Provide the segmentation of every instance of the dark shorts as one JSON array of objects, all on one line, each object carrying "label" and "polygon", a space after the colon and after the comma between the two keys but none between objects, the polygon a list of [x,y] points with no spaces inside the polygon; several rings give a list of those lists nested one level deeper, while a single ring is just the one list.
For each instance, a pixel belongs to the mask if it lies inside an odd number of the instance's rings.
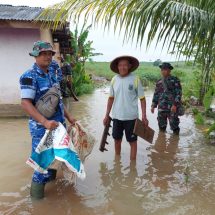
[{"label": "dark shorts", "polygon": [[133,133],[135,122],[137,120],[129,120],[123,121],[115,119],[113,119],[113,134],[112,134],[114,139],[117,140],[121,140],[123,137],[123,133],[125,129],[126,140],[129,142],[132,142],[137,141],[137,136]]}]

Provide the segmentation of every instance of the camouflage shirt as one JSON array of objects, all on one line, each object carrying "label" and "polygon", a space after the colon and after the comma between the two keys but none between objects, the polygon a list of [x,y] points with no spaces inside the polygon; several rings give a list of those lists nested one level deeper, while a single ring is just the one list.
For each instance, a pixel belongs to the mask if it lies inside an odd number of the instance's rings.
[{"label": "camouflage shirt", "polygon": [[61,68],[63,76],[72,76],[72,68],[70,64],[66,63],[65,62]]},{"label": "camouflage shirt", "polygon": [[[50,65],[48,74],[46,73],[35,63],[32,68],[25,72],[20,78],[21,98],[24,99],[31,99],[34,105],[54,84],[59,84],[60,81],[62,76],[60,68],[54,60]],[[30,131],[32,136],[36,136],[42,138],[45,132],[45,127],[44,127],[38,122],[31,117],[30,116],[29,125]],[[55,114],[48,120],[54,120],[58,122],[64,123],[65,122],[64,115],[64,108],[62,99],[61,98]]]},{"label": "camouflage shirt", "polygon": [[179,106],[181,102],[182,92],[180,81],[177,77],[171,76],[166,77],[168,78],[163,78],[157,81],[156,86],[152,102],[152,107],[157,108],[162,111],[169,111],[173,105]]}]

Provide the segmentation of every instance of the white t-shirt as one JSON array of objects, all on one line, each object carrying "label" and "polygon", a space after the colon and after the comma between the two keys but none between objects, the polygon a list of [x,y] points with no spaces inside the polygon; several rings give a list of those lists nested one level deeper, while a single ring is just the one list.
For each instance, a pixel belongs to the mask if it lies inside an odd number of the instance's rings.
[{"label": "white t-shirt", "polygon": [[113,119],[124,120],[133,120],[139,117],[138,108],[138,98],[141,99],[145,98],[144,94],[144,90],[140,80],[137,76],[132,73],[131,72],[128,76],[124,77],[117,75],[112,79],[110,89],[110,97],[114,97],[114,101],[112,109],[112,117]]}]

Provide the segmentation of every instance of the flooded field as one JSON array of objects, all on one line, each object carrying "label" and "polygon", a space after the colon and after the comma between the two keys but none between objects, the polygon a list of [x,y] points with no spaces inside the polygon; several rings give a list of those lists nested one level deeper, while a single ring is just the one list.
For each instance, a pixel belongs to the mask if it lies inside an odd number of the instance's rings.
[{"label": "flooded field", "polygon": [[[30,153],[31,145],[27,119],[5,119],[0,120],[0,150],[1,154],[0,159],[0,215],[26,215],[30,214],[41,215],[47,214],[56,215],[144,215],[150,214],[157,215],[211,215],[215,214],[215,170],[214,166],[215,160],[215,147],[208,144],[199,130],[195,126],[192,116],[188,115],[181,117],[181,133],[179,137],[173,136],[170,130],[165,134],[158,132],[156,116],[151,114],[148,109],[148,117],[151,125],[156,131],[154,143],[151,145],[139,139],[137,162],[130,163],[129,156],[130,151],[128,142],[124,141],[122,148],[122,153],[121,158],[115,158],[114,152],[113,141],[109,138],[108,152],[101,153],[98,149],[103,128],[102,121],[105,111],[108,94],[106,89],[98,89],[91,95],[82,96],[79,103],[66,102],[68,107],[74,115],[96,139],[95,147],[92,153],[86,161],[85,166],[87,176],[86,180],[82,181],[78,180],[75,186],[68,185],[62,178],[62,173],[59,172],[57,180],[46,185],[46,199],[39,201],[32,201],[29,195],[29,190],[32,173],[32,169],[25,164],[25,162]],[[150,106],[152,93],[147,91],[148,108]]]}]

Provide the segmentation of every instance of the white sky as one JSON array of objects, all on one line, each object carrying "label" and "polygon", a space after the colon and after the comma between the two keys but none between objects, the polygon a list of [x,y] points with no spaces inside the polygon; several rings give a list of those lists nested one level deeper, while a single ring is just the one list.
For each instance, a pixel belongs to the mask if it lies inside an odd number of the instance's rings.
[{"label": "white sky", "polygon": [[[93,58],[96,61],[109,61],[116,57],[116,56],[121,55],[127,54],[132,55],[136,57],[141,61],[153,61],[157,59],[161,59],[163,61],[175,61],[176,57],[173,55],[169,55],[167,51],[167,47],[164,47],[163,51],[161,50],[162,46],[161,42],[155,49],[155,42],[151,45],[149,49],[146,50],[146,40],[144,40],[141,50],[139,47],[137,49],[135,43],[133,44],[130,42],[126,44],[123,44],[123,35],[114,34],[113,27],[108,31],[104,31],[101,26],[96,28],[94,28],[90,31],[89,40],[93,40],[93,46],[96,50],[96,52],[100,52],[104,55]],[[24,5],[30,6],[41,7],[45,7],[63,1],[61,0],[0,0],[0,4]]]}]

